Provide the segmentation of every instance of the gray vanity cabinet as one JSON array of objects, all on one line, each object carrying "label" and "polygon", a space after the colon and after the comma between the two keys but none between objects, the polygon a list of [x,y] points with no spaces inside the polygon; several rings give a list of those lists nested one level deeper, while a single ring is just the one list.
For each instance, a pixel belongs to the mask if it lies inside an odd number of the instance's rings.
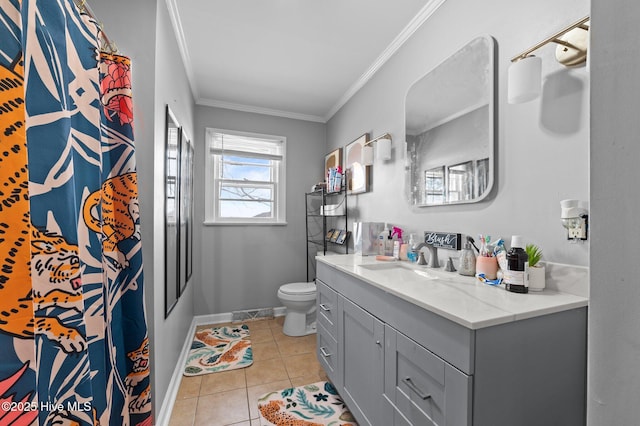
[{"label": "gray vanity cabinet", "polygon": [[[328,376],[360,425],[381,426],[533,426],[546,425],[583,426],[586,421],[586,306],[477,329],[470,329],[398,297],[323,262],[318,262],[318,287],[317,355]],[[543,297],[554,297],[549,292]]]}]

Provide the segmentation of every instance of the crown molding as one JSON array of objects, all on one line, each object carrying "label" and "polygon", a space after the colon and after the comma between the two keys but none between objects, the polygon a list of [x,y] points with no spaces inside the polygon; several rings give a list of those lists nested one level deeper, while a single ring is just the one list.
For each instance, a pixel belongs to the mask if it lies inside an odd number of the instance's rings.
[{"label": "crown molding", "polygon": [[242,104],[233,103],[229,102],[212,99],[198,98],[196,102],[197,105],[221,108],[245,112],[274,116],[293,119],[313,122],[326,123],[326,121],[324,117],[274,109]]},{"label": "crown molding", "polygon": [[198,93],[198,89],[196,80],[193,71],[187,45],[176,2],[176,0],[166,0],[166,4],[168,9],[170,18],[175,35],[179,50],[193,97],[197,99]]},{"label": "crown molding", "polygon": [[323,120],[327,122],[350,100],[401,47],[414,33],[446,0],[430,0],[416,15],[372,64],[350,87],[332,108],[328,111]]}]

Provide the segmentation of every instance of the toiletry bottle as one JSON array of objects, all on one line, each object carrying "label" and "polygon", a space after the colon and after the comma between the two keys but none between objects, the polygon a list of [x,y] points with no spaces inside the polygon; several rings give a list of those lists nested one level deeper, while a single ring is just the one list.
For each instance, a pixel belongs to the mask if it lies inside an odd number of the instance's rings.
[{"label": "toiletry bottle", "polygon": [[470,242],[466,242],[460,256],[460,258],[458,270],[459,274],[467,276],[474,276],[476,272],[476,259],[475,254],[471,246]]},{"label": "toiletry bottle", "polygon": [[383,231],[378,235],[377,244],[377,249],[378,255],[385,255],[385,249],[386,245],[385,243],[387,236],[389,232],[387,225],[385,225],[385,227]]},{"label": "toiletry bottle", "polygon": [[519,293],[528,293],[528,256],[523,247],[524,247],[521,236],[513,235],[511,243],[511,248],[507,253],[507,269],[504,273],[504,280],[505,286],[508,291]]},{"label": "toiletry bottle", "polygon": [[[393,257],[399,260],[407,260],[406,253],[406,245],[403,244],[402,235],[402,229],[398,227],[394,226],[392,231],[393,241]],[[402,251],[404,245],[404,256]]]},{"label": "toiletry bottle", "polygon": [[394,249],[392,230],[388,230],[388,234],[386,239],[385,242],[385,253],[383,253],[387,256],[393,256],[393,247]]}]

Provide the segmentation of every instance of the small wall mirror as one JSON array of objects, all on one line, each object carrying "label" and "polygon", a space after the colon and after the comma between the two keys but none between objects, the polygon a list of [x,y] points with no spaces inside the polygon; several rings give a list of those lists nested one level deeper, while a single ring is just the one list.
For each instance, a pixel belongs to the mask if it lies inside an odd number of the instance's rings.
[{"label": "small wall mirror", "polygon": [[410,204],[418,206],[429,206],[479,202],[490,193],[494,179],[494,117],[495,101],[494,78],[495,69],[494,50],[495,42],[491,36],[482,36],[473,40],[417,81],[410,87],[406,99],[406,195]]},{"label": "small wall mirror", "polygon": [[193,148],[191,140],[182,128],[181,136],[180,153],[180,181],[179,220],[180,224],[179,235],[179,295],[183,294],[190,278],[192,273],[193,253]]},{"label": "small wall mirror", "polygon": [[178,258],[179,238],[178,228],[180,189],[179,173],[180,155],[180,127],[171,110],[167,106],[166,111],[165,146],[165,230],[165,316],[166,318],[177,303],[179,295],[179,285],[177,281],[179,268]]}]

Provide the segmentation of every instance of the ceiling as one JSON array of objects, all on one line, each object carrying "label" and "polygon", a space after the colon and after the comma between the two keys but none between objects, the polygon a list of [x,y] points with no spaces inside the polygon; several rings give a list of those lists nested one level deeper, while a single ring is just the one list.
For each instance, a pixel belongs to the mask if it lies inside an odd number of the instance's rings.
[{"label": "ceiling", "polygon": [[326,122],[346,102],[433,12],[445,0],[405,0],[383,1],[359,0],[256,0],[167,0],[178,42],[194,97],[199,104],[322,122]]}]

